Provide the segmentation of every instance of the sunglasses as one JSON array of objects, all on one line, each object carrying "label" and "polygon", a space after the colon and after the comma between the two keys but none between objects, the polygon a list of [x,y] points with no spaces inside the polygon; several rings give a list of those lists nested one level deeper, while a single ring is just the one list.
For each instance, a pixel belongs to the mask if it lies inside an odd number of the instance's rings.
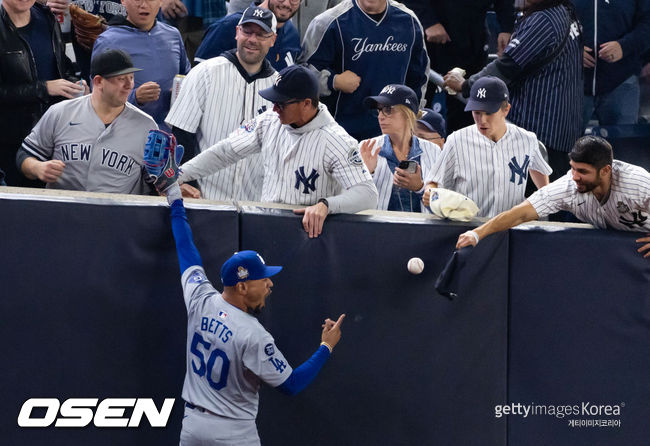
[{"label": "sunglasses", "polygon": [[291,100],[286,102],[280,103],[274,102],[273,104],[281,111],[282,111],[289,105],[301,102],[303,101],[302,99],[299,99],[295,100]]},{"label": "sunglasses", "polygon": [[377,108],[377,110],[386,116],[390,116],[391,115],[393,111],[393,107],[388,105],[378,105]]}]

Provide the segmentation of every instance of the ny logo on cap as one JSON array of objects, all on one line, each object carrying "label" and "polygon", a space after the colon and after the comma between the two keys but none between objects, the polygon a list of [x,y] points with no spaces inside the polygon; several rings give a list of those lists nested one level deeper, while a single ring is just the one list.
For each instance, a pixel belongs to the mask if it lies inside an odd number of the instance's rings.
[{"label": "ny logo on cap", "polygon": [[486,89],[484,88],[479,88],[477,92],[477,98],[485,98],[486,96]]},{"label": "ny logo on cap", "polygon": [[411,103],[409,99],[407,99],[409,98],[405,99],[405,103],[410,104]]},{"label": "ny logo on cap", "polygon": [[281,75],[278,75],[278,76],[275,81],[275,86],[277,86],[280,82],[282,78]]},{"label": "ny logo on cap", "polygon": [[395,90],[395,87],[390,86],[386,86],[381,90],[380,94],[385,94],[383,93],[389,94],[393,94]]},{"label": "ny logo on cap", "polygon": [[263,17],[263,15],[264,11],[260,9],[256,9],[253,13],[253,16],[256,17]]}]

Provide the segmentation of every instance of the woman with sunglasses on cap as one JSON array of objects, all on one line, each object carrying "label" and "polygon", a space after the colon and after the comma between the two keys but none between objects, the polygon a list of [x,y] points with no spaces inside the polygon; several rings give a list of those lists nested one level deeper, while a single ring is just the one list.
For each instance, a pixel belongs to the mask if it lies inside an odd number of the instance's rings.
[{"label": "woman with sunglasses on cap", "polygon": [[379,193],[379,197],[377,209],[407,212],[428,212],[421,201],[425,184],[423,180],[434,165],[441,152],[439,147],[433,143],[415,136],[416,122],[419,116],[417,96],[411,88],[397,84],[390,84],[383,88],[378,96],[371,96],[364,99],[364,106],[378,110],[378,121],[383,134],[377,137],[365,140],[360,143],[360,153],[365,164],[372,176]]}]

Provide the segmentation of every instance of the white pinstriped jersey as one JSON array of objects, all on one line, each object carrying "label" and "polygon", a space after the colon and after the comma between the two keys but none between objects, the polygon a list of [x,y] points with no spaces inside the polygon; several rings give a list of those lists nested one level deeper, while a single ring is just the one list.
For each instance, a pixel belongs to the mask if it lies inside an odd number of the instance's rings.
[{"label": "white pinstriped jersey", "polygon": [[[278,74],[266,63],[262,69],[262,74],[251,77],[247,75],[235,60],[234,53],[227,57],[221,56],[207,60],[193,68],[183,82],[179,96],[173,105],[166,119],[166,123],[197,135],[198,145],[201,152],[225,138],[240,126],[266,110],[272,108],[272,104],[259,95],[258,91],[272,86]],[[259,156],[255,155],[199,180],[203,197],[212,200],[231,200],[259,201],[261,197],[263,166]]]},{"label": "white pinstriped jersey", "polygon": [[480,133],[476,125],[468,126],[449,135],[442,151],[442,155],[427,182],[435,182],[440,187],[456,191],[472,199],[479,208],[478,217],[492,217],[524,201],[525,191],[529,170],[535,170],[548,175],[553,171],[544,160],[539,150],[539,145],[535,134],[520,128],[510,123],[506,123],[507,131],[496,143]]},{"label": "white pinstriped jersey", "polygon": [[320,198],[336,196],[341,193],[343,187],[347,189],[360,183],[373,181],[360,157],[357,146],[357,141],[347,134],[344,129],[337,124],[323,104],[319,104],[319,111],[312,121],[299,128],[283,125],[275,112],[268,111],[251,121],[242,128],[197,157],[182,165],[181,181],[187,181],[202,177],[251,155],[261,152],[264,169],[264,175],[261,201],[301,205],[314,205]]},{"label": "white pinstriped jersey", "polygon": [[142,179],[144,148],[150,130],[158,128],[153,118],[129,103],[125,104],[124,110],[107,126],[100,120],[91,103],[91,94],[79,98],[63,101],[50,107],[23,142],[21,149],[40,161],[61,160],[66,164],[63,173],[56,182],[47,184],[46,188],[100,192],[134,194],[140,194],[150,191]]},{"label": "white pinstriped jersey", "polygon": [[[393,187],[393,175],[387,161],[383,156],[378,155],[377,166],[372,176],[379,194],[377,209],[382,210],[388,209],[390,199]],[[417,138],[421,149],[420,162],[423,181],[429,176],[436,163],[442,154],[439,146],[429,141],[414,136],[413,138]],[[382,135],[372,139],[378,151],[386,142],[390,144],[389,135]],[[428,213],[428,206],[421,205],[421,213]],[[421,195],[413,193],[412,195],[417,195],[417,199],[421,201]]]},{"label": "white pinstriped jersey", "polygon": [[606,228],[630,231],[637,231],[650,230],[650,173],[641,167],[620,161],[614,159],[612,167],[611,188],[606,202],[602,205],[592,192],[584,193],[579,192],[570,171],[564,176],[535,192],[528,199],[540,218],[561,210],[571,211],[578,218],[599,228]]},{"label": "white pinstriped jersey", "polygon": [[258,391],[261,380],[274,387],[281,385],[292,374],[292,368],[276,346],[273,338],[264,328],[255,317],[226,302],[206,277],[204,269],[198,265],[185,269],[181,279],[188,317],[186,371],[182,394],[183,400],[226,418],[242,420],[254,420],[257,414],[259,398]]}]

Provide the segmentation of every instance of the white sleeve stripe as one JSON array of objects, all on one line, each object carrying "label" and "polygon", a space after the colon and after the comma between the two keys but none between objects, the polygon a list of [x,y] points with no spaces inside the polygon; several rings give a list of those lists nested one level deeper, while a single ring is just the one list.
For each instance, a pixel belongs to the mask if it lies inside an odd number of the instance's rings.
[{"label": "white sleeve stripe", "polygon": [[48,161],[49,159],[46,155],[37,148],[32,145],[31,145],[25,140],[24,142],[23,140],[22,148],[37,158],[42,161]]}]

